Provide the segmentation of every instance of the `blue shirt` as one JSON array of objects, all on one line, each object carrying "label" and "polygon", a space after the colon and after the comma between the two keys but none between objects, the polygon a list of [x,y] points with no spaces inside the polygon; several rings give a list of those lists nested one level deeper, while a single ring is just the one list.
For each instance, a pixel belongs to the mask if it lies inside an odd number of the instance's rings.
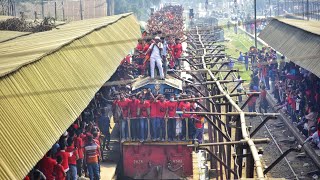
[{"label": "blue shirt", "polygon": [[245,55],[247,56],[243,56],[245,57],[244,60],[245,64],[248,64],[249,62],[249,56]]},{"label": "blue shirt", "polygon": [[110,124],[110,120],[109,117],[104,114],[103,113],[101,117],[100,117],[98,122],[99,126],[100,129],[103,134],[105,134],[109,128]]},{"label": "blue shirt", "polygon": [[164,40],[162,52],[161,54],[162,56],[166,56],[167,54],[167,42],[165,41]]}]

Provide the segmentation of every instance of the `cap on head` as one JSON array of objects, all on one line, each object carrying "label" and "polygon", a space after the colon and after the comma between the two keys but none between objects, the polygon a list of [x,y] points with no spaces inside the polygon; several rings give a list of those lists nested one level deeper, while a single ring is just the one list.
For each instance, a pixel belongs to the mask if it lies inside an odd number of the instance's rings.
[{"label": "cap on head", "polygon": [[153,39],[158,40],[160,40],[160,38],[161,37],[157,36]]}]

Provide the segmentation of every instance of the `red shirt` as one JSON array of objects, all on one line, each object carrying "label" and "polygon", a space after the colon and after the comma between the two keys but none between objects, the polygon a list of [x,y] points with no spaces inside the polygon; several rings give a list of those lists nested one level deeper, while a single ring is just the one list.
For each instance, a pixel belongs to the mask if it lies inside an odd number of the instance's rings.
[{"label": "red shirt", "polygon": [[61,164],[57,164],[57,166],[56,164],[54,168],[55,180],[65,180],[66,175],[65,177],[65,175],[63,166]]},{"label": "red shirt", "polygon": [[154,118],[157,117],[158,117],[158,113],[157,113],[159,108],[159,104],[160,103],[156,102],[152,101],[154,102],[150,102],[150,117]]},{"label": "red shirt", "polygon": [[150,108],[150,103],[147,101],[146,100],[143,104],[139,103],[138,108],[140,108],[140,117],[148,117],[147,109]]},{"label": "red shirt", "polygon": [[[182,101],[181,103],[180,101],[179,108],[183,111],[190,111],[191,109],[191,104],[188,102],[186,102]],[[182,117],[184,118],[188,118],[192,115],[190,114],[183,114]]]},{"label": "red shirt", "polygon": [[83,141],[81,137],[76,137],[75,140],[75,147],[77,147],[77,152],[79,156],[79,159],[83,159],[84,156],[83,151],[84,153]]},{"label": "red shirt", "polygon": [[66,152],[69,152],[73,154],[68,158],[68,163],[71,165],[76,165],[77,155],[77,151],[74,151],[74,147],[75,149],[74,145],[70,145],[72,146],[68,146],[66,149]]},{"label": "red shirt", "polygon": [[57,157],[60,156],[61,156],[63,161],[62,161],[61,165],[63,166],[65,172],[67,172],[69,169],[69,162],[68,160],[71,154],[68,152],[63,151],[59,151],[56,155]]},{"label": "red shirt", "polygon": [[[252,96],[253,96],[250,100],[248,103],[248,106],[253,106],[256,101],[257,97],[258,96],[254,96],[252,95],[254,94],[250,94],[249,97]],[[251,92],[255,92],[257,91],[253,91]]]},{"label": "red shirt", "polygon": [[56,160],[52,159],[53,158],[47,157],[46,156],[42,158],[39,164],[40,168],[39,169],[46,177],[47,180],[54,180],[53,172],[54,168],[57,163]]},{"label": "red shirt", "polygon": [[138,46],[137,44],[136,48],[138,51],[143,51],[144,47],[143,48],[142,44],[138,43]]},{"label": "red shirt", "polygon": [[178,106],[178,103],[175,101],[171,102],[170,100],[168,103],[167,101],[168,115],[170,117],[176,117],[176,110]]},{"label": "red shirt", "polygon": [[206,117],[197,115],[195,117],[194,115],[195,122],[194,120],[195,126],[198,130],[199,129],[203,128],[204,118]]},{"label": "red shirt", "polygon": [[158,101],[157,117],[164,118],[166,114],[167,108],[167,103],[165,100],[164,102]]},{"label": "red shirt", "polygon": [[136,118],[137,116],[137,112],[138,106],[140,102],[138,99],[134,99],[136,100],[130,102],[129,104],[130,112],[130,117],[132,118]]},{"label": "red shirt", "polygon": [[121,100],[117,102],[118,106],[122,109],[122,114],[124,118],[128,117],[128,115],[129,103],[132,101],[126,98],[123,100]]},{"label": "red shirt", "polygon": [[147,49],[148,50],[150,45],[149,44],[145,44],[144,48],[143,49],[144,54],[146,51],[147,53]]},{"label": "red shirt", "polygon": [[266,94],[267,94],[266,90],[262,90],[260,94],[260,96],[262,99],[266,99]]},{"label": "red shirt", "polygon": [[180,44],[176,44],[174,47],[174,57],[176,58],[180,58],[182,53],[182,45]]}]

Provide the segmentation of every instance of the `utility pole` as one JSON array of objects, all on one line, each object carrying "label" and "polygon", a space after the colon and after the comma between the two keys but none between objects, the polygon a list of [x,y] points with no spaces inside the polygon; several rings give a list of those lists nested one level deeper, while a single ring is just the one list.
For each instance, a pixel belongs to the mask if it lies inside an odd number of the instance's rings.
[{"label": "utility pole", "polygon": [[80,19],[83,20],[83,15],[82,4],[82,0],[80,0]]},{"label": "utility pole", "polygon": [[307,0],[306,9],[306,13],[307,19],[309,22],[309,0]]},{"label": "utility pole", "polygon": [[55,0],[54,5],[54,10],[55,16],[55,20],[57,20],[57,5]]},{"label": "utility pole", "polygon": [[42,10],[41,8],[42,12],[42,19],[44,19],[44,0],[41,0],[41,6]]},{"label": "utility pole", "polygon": [[269,5],[270,17],[272,16],[271,5],[271,0],[269,0]]},{"label": "utility pole", "polygon": [[62,16],[63,20],[61,21],[65,21],[65,16],[64,5],[63,1],[61,2],[62,6]]},{"label": "utility pole", "polygon": [[257,12],[256,8],[257,8],[256,4],[256,0],[254,0],[254,25],[255,39],[255,46],[257,49],[257,26],[256,28],[257,24],[257,14],[256,10]]},{"label": "utility pole", "polygon": [[280,8],[279,3],[280,5],[279,0],[277,2],[277,6],[278,16],[280,16]]}]

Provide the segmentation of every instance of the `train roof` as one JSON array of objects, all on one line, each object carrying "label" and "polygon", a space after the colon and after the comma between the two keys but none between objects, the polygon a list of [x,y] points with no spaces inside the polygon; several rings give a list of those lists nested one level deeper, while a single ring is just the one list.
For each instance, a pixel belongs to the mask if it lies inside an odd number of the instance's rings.
[{"label": "train roof", "polygon": [[135,81],[132,85],[132,89],[133,91],[149,84],[165,84],[172,87],[177,89],[182,90],[182,81],[178,79],[171,76],[167,75],[166,79],[162,80],[156,79],[152,79],[149,77],[140,78]]}]

